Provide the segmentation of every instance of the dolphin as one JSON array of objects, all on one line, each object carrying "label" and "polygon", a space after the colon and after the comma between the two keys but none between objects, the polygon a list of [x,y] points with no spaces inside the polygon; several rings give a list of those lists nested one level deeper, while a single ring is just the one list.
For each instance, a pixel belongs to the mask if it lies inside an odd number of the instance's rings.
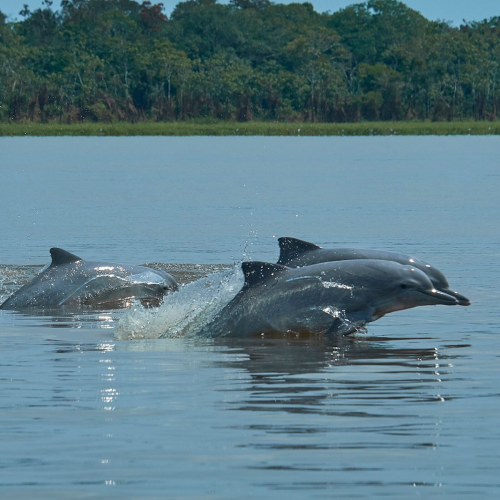
[{"label": "dolphin", "polygon": [[200,334],[217,337],[230,336],[239,337],[260,334],[277,333],[348,334],[356,331],[367,323],[374,321],[389,313],[424,305],[458,305],[458,300],[454,297],[436,289],[426,274],[415,267],[384,260],[364,259],[321,263],[299,268],[290,268],[282,265],[260,262],[242,262],[245,283],[239,293],[220,312],[212,321],[201,329]]},{"label": "dolphin", "polygon": [[23,286],[0,305],[0,309],[9,309],[20,310],[29,308],[44,309],[58,308],[64,306],[88,306],[95,307],[124,306],[126,301],[132,299],[160,302],[164,295],[177,290],[177,284],[174,278],[166,272],[141,266],[86,261],[75,255],[59,248],[51,248],[50,252],[52,260],[49,266],[45,268],[31,281]]},{"label": "dolphin", "polygon": [[466,297],[451,289],[445,276],[436,268],[418,258],[393,252],[365,249],[346,248],[326,249],[312,243],[289,237],[282,237],[278,239],[280,248],[280,256],[277,264],[285,265],[289,267],[299,267],[326,262],[347,260],[364,259],[371,259],[393,261],[405,265],[410,265],[424,272],[432,282],[435,288],[449,295],[453,295],[461,306],[470,306],[470,300]]}]

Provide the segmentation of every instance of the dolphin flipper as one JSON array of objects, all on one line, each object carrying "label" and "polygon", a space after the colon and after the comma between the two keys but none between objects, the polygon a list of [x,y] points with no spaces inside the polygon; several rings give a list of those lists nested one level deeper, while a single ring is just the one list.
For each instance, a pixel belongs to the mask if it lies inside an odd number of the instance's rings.
[{"label": "dolphin flipper", "polygon": [[373,311],[369,309],[364,310],[349,314],[345,316],[337,317],[330,328],[326,333],[328,335],[341,335],[345,336],[357,332],[360,328],[364,327],[366,323],[373,321]]}]

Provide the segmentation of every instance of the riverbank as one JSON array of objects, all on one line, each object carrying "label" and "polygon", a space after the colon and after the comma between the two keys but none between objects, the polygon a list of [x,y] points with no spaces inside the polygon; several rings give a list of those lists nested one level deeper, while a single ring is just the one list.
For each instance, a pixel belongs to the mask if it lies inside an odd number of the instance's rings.
[{"label": "riverbank", "polygon": [[500,121],[488,122],[483,121],[455,122],[372,122],[350,123],[289,123],[267,122],[237,122],[221,121],[213,122],[188,121],[180,122],[98,123],[67,124],[53,123],[46,124],[34,123],[0,123],[0,136],[201,136],[230,136],[234,135],[245,136],[358,136],[391,135],[500,135]]}]

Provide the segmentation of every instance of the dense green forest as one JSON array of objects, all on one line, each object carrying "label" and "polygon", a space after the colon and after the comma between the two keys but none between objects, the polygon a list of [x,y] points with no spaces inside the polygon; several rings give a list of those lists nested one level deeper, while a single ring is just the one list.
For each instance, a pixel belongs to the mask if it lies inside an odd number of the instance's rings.
[{"label": "dense green forest", "polygon": [[276,4],[268,0],[232,0],[229,5],[218,4],[215,0],[191,0],[180,2],[168,19],[159,4],[129,0],[62,0],[60,11],[54,11],[51,0],[46,0],[43,8],[31,11],[27,5],[20,14],[21,20],[11,23],[0,11],[0,121],[72,123],[86,121],[169,121],[198,119],[348,122],[387,120],[495,120],[500,103],[500,17],[453,27],[445,22],[430,21],[398,0],[372,0],[356,4],[334,13],[317,13],[310,3]]}]

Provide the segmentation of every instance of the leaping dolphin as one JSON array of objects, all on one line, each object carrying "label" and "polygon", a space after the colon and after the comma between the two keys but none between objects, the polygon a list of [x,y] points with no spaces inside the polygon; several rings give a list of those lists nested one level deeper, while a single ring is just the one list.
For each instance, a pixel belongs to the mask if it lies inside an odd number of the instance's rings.
[{"label": "leaping dolphin", "polygon": [[94,307],[123,306],[127,300],[132,299],[160,301],[164,295],[177,290],[177,284],[174,278],[166,272],[141,266],[84,261],[80,257],[59,248],[51,248],[50,252],[52,259],[51,264],[33,279],[18,290],[1,305],[0,309],[11,309],[18,310],[30,308],[45,309],[58,308],[64,306],[89,306]]},{"label": "leaping dolphin", "polygon": [[369,322],[374,321],[391,312],[427,305],[458,305],[458,300],[454,297],[436,289],[426,274],[415,267],[384,260],[364,259],[322,263],[300,268],[290,268],[277,264],[258,262],[243,262],[242,267],[246,282],[235,298],[199,333],[211,336],[247,336],[265,333],[283,333],[350,334]]},{"label": "leaping dolphin", "polygon": [[365,249],[346,248],[326,249],[314,244],[299,239],[288,237],[282,237],[278,239],[280,248],[280,256],[277,264],[285,265],[289,267],[299,267],[326,262],[349,260],[370,259],[393,261],[405,265],[410,265],[424,272],[432,282],[435,288],[447,294],[452,295],[458,300],[459,305],[466,306],[470,305],[470,300],[466,297],[451,289],[445,276],[436,268],[418,258],[393,252]]}]

